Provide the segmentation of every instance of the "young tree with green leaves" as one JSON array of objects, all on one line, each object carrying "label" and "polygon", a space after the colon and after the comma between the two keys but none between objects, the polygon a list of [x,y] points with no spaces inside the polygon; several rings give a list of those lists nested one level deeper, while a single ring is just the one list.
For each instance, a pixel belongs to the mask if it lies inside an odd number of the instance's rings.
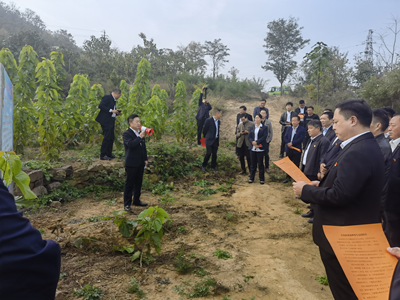
[{"label": "young tree with green leaves", "polygon": [[14,56],[10,50],[6,48],[3,48],[0,52],[0,61],[4,66],[10,79],[13,83],[15,82],[18,70],[17,64]]},{"label": "young tree with green leaves", "polygon": [[55,67],[52,61],[48,59],[44,59],[36,66],[36,77],[39,85],[36,92],[38,101],[36,102],[35,107],[38,113],[38,126],[39,136],[38,140],[41,147],[41,151],[45,158],[50,160],[54,160],[58,159],[61,150],[63,146],[63,141],[62,130],[68,125],[64,125],[63,118],[60,116],[61,106],[60,96],[58,92],[57,83],[57,75]]},{"label": "young tree with green leaves", "polygon": [[130,114],[126,116],[127,118],[131,113],[135,113],[141,116],[143,111],[143,107],[147,102],[150,97],[150,78],[151,66],[147,59],[143,58],[138,65],[136,78],[129,92],[129,100],[127,108],[130,111],[126,112]]},{"label": "young tree with green leaves", "polygon": [[14,147],[17,153],[24,154],[24,149],[34,130],[31,128],[35,114],[33,107],[33,101],[36,89],[35,74],[35,70],[38,63],[38,56],[31,46],[25,46],[21,51],[19,58],[19,62],[18,71],[14,85]]},{"label": "young tree with green leaves", "polygon": [[176,138],[177,142],[181,144],[185,140],[187,133],[188,128],[187,125],[187,110],[186,93],[186,89],[185,85],[182,81],[178,81],[175,92],[174,109],[172,124],[176,134]]},{"label": "young tree with green leaves", "polygon": [[192,97],[189,104],[188,120],[187,125],[187,132],[186,136],[190,146],[193,142],[196,142],[197,132],[197,128],[196,115],[198,111],[199,107],[198,104],[201,91],[198,87],[193,93]]},{"label": "young tree with green leaves", "polygon": [[283,95],[283,85],[287,78],[293,71],[297,67],[297,62],[293,59],[299,50],[304,48],[306,44],[308,44],[310,40],[303,39],[300,31],[304,28],[299,26],[295,18],[291,17],[288,21],[282,18],[269,22],[267,26],[268,30],[267,36],[264,40],[266,44],[262,46],[266,48],[265,52],[268,56],[268,60],[262,68],[266,71],[272,71],[281,85],[281,95]]}]

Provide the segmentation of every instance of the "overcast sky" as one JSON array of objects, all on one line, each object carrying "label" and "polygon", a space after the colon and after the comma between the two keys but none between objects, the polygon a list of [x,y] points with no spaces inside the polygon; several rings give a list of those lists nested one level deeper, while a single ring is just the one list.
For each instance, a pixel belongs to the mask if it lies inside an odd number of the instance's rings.
[{"label": "overcast sky", "polygon": [[[379,33],[384,31],[392,16],[400,16],[400,0],[338,0],[334,1],[310,0],[249,0],[245,1],[225,0],[150,0],[146,1],[128,0],[70,0],[66,1],[56,0],[13,0],[20,9],[30,8],[40,16],[50,30],[64,29],[73,34],[79,46],[92,35],[99,36],[103,29],[119,50],[129,51],[142,40],[137,36],[141,31],[149,38],[153,38],[159,48],[177,49],[177,45],[186,45],[191,41],[203,42],[220,38],[230,49],[229,61],[221,72],[227,74],[232,66],[240,70],[239,77],[244,78],[259,77],[270,80],[268,87],[279,84],[272,72],[265,72],[261,67],[267,59],[263,46],[267,31],[267,23],[278,18],[288,18],[292,16],[299,19],[299,23],[303,28],[303,37],[312,41],[298,54],[297,59],[300,64],[305,53],[309,52],[316,42],[322,41],[331,46],[339,46],[341,51],[348,52],[352,61],[354,54],[364,51],[364,43],[370,28]],[[2,0],[7,3],[11,1]]]}]

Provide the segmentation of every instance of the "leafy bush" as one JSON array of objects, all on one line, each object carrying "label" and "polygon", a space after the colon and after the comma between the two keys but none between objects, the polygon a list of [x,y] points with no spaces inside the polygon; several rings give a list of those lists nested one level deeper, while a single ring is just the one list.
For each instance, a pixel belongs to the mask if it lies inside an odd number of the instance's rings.
[{"label": "leafy bush", "polygon": [[50,181],[52,176],[47,170],[52,169],[53,167],[53,165],[49,163],[51,162],[45,161],[30,160],[30,161],[23,162],[23,167],[32,170],[40,170],[43,172],[44,176],[47,181]]}]

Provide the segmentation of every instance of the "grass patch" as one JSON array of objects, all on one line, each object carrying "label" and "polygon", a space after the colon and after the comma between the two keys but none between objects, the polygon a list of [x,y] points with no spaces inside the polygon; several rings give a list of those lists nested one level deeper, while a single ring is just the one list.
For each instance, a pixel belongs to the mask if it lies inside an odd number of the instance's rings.
[{"label": "grass patch", "polygon": [[217,250],[217,251],[213,253],[215,257],[216,255],[218,259],[222,259],[224,260],[231,259],[233,258],[229,252],[227,251],[222,250],[218,249]]},{"label": "grass patch", "polygon": [[323,285],[328,286],[329,284],[328,279],[326,275],[321,276],[317,277],[316,276],[316,280]]}]

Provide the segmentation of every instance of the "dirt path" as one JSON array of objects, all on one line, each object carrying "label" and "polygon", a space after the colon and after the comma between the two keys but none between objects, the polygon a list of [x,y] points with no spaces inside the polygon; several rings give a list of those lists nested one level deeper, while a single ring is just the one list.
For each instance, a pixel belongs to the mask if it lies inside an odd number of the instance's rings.
[{"label": "dirt path", "polygon": [[[178,289],[192,290],[196,282],[203,280],[193,274],[181,275],[175,271],[174,262],[179,249],[185,249],[185,256],[190,258],[195,267],[203,266],[210,276],[217,280],[217,289],[208,299],[220,300],[229,294],[230,299],[258,299],[273,300],[277,299],[322,300],[333,300],[328,287],[321,285],[315,278],[325,274],[318,251],[311,238],[311,226],[294,211],[298,208],[304,212],[308,210],[300,200],[295,199],[290,185],[267,181],[265,185],[247,183],[248,176],[238,176],[233,185],[235,192],[228,197],[218,193],[201,201],[188,198],[184,191],[174,192],[177,201],[164,207],[174,221],[163,239],[162,252],[150,266],[138,267],[137,263],[130,263],[128,255],[120,255],[110,251],[111,245],[131,245],[133,240],[123,238],[111,224],[99,224],[80,231],[74,237],[94,237],[99,240],[83,249],[74,248],[63,233],[59,240],[62,247],[62,272],[69,275],[61,279],[58,287],[57,300],[74,299],[73,288],[78,289],[88,283],[100,288],[104,292],[106,300],[123,299],[137,299],[134,295],[126,293],[130,280],[133,276],[138,279],[142,288],[147,293],[146,300],[186,299],[177,293]],[[59,211],[49,211],[31,218],[34,226],[45,229],[44,238],[56,238],[47,228],[52,224],[63,224],[65,233],[75,230],[89,217],[111,215],[113,211],[122,209],[122,193],[118,193],[115,206],[106,206],[103,201],[86,198],[66,204]],[[267,104],[274,130],[274,136],[270,151],[272,160],[276,160],[279,154],[280,138],[280,126],[278,122],[283,105],[277,100],[269,100]],[[234,139],[233,135],[238,107],[242,104],[234,101],[226,101],[221,130],[222,137],[230,141]],[[152,206],[159,205],[157,197],[146,191],[141,198]],[[217,249],[228,251],[234,258],[226,260],[217,259],[213,254]],[[242,103],[247,106],[250,114],[258,101]],[[209,180],[218,175],[206,174],[205,178]],[[183,227],[187,230],[180,233],[178,229]],[[135,215],[143,209],[135,209]]]}]

